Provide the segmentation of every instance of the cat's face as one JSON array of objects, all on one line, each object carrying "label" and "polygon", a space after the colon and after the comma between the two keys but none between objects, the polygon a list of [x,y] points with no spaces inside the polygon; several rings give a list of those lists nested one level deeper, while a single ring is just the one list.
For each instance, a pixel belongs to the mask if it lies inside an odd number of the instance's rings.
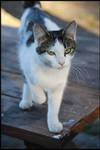
[{"label": "cat's face", "polygon": [[69,66],[70,63],[74,53],[75,48],[76,30],[76,25],[75,21],[73,21],[64,29],[57,31],[49,31],[49,32],[44,29],[44,28],[37,24],[35,24],[33,29],[34,33],[35,43],[36,41],[37,45],[36,51],[39,56],[41,63],[46,64],[44,65],[49,66],[53,68],[62,68],[68,66]]}]

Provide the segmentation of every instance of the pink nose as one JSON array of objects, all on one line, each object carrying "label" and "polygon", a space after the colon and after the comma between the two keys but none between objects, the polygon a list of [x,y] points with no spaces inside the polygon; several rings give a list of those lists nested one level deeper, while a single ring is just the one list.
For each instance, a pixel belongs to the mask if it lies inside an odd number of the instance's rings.
[{"label": "pink nose", "polygon": [[65,63],[66,62],[59,62],[59,63],[62,67]]}]

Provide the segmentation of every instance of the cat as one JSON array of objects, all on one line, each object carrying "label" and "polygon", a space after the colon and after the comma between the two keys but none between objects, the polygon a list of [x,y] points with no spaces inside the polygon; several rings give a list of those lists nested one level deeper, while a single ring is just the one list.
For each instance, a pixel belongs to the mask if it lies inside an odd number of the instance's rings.
[{"label": "cat", "polygon": [[62,131],[63,129],[63,125],[59,120],[59,112],[64,90],[66,85],[67,85],[68,77],[71,64],[71,61],[74,56],[74,53],[76,45],[76,31],[77,25],[75,21],[70,22],[64,29],[61,29],[56,23],[52,21],[48,15],[42,9],[40,2],[32,1],[28,1],[24,2],[24,11],[21,18],[21,24],[19,28],[19,33],[18,54],[18,58],[21,70],[22,70],[25,81],[24,80],[22,99],[19,104],[20,109],[26,109],[30,108],[33,104],[32,102],[39,104],[42,104],[46,102],[46,95],[47,93],[48,101],[47,124],[50,132],[58,133]]}]

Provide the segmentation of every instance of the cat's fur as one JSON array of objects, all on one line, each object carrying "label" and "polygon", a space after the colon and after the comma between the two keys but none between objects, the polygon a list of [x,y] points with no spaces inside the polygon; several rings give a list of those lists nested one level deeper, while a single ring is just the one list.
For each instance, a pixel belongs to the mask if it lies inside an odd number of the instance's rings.
[{"label": "cat's fur", "polygon": [[[49,131],[54,132],[59,132],[63,129],[63,125],[62,124],[59,120],[58,116],[61,103],[64,89],[67,83],[70,66],[72,58],[72,52],[68,54],[64,55],[64,52],[65,48],[70,48],[70,47],[75,49],[76,27],[76,22],[74,21],[69,24],[66,28],[62,29],[59,28],[57,24],[50,19],[47,14],[46,14],[42,11],[41,6],[39,2],[34,4],[34,2],[30,2],[29,4],[25,3],[24,5],[25,9],[22,16],[21,21],[21,25],[19,31],[19,48],[18,53],[20,66],[26,81],[24,84],[23,88],[23,92],[22,99],[19,105],[20,109],[26,109],[32,106],[32,101],[39,104],[43,104],[46,100],[46,97],[45,92],[47,93],[48,99],[48,107],[47,120]],[[52,56],[47,53],[47,51],[51,51],[51,50],[55,52],[55,55]]]}]

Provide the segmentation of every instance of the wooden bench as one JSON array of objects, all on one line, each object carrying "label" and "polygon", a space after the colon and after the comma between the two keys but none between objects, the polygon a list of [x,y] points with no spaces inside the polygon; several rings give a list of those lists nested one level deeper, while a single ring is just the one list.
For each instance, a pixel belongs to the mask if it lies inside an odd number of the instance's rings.
[{"label": "wooden bench", "polygon": [[1,98],[2,96],[1,107],[2,129],[2,134],[4,134],[24,140],[27,147],[30,148],[34,147],[34,145],[38,147],[40,146],[46,148],[64,148],[67,144],[70,141],[80,132],[81,132],[84,125],[88,123],[92,123],[99,115],[100,106],[99,105],[99,90],[79,84],[78,83],[69,81],[68,86],[65,90],[59,116],[61,121],[64,125],[64,129],[61,133],[57,134],[50,133],[48,130],[46,119],[47,115],[47,103],[46,103],[42,105],[35,105],[31,108],[26,111],[22,111],[19,107],[19,102],[21,98],[23,81],[22,78],[19,68],[16,54],[17,30],[16,28],[4,27],[3,25],[2,30],[2,65],[2,93]]}]

